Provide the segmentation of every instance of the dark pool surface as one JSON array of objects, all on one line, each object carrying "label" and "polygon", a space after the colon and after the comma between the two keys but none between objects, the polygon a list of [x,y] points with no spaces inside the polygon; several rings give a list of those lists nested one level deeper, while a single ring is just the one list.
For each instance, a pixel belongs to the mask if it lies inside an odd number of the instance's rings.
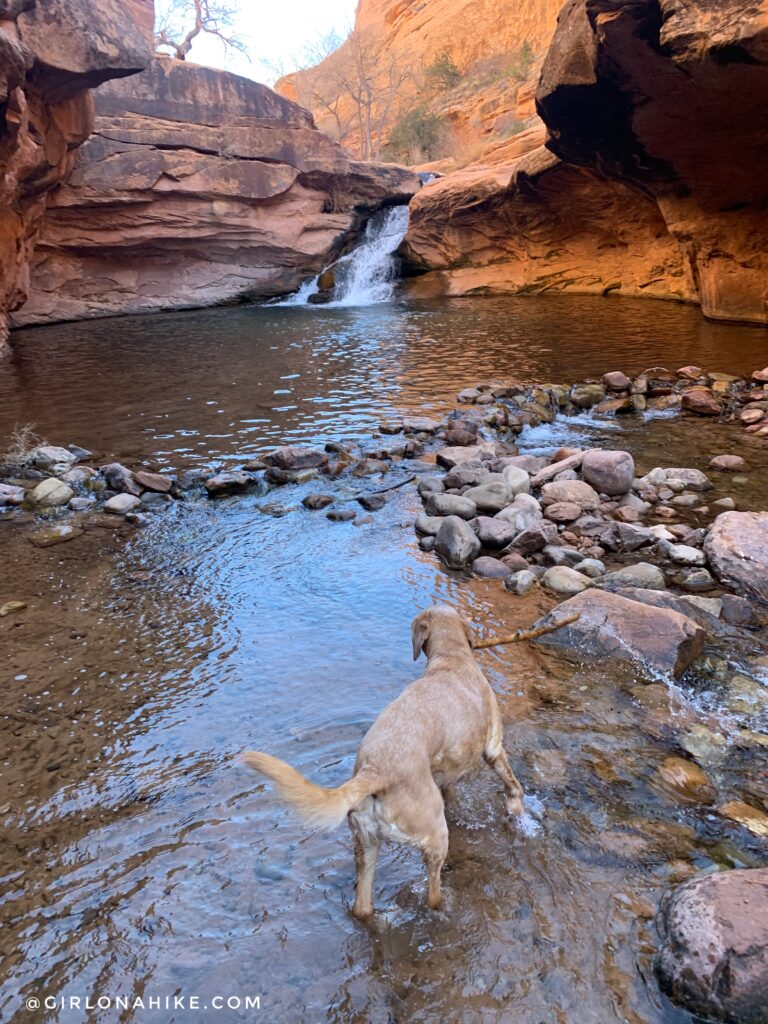
[{"label": "dark pool surface", "polygon": [[[375,886],[376,917],[365,926],[352,919],[353,861],[348,832],[308,833],[236,757],[243,748],[258,747],[285,758],[323,785],[338,785],[351,774],[357,744],[377,714],[419,671],[410,658],[409,620],[434,600],[459,606],[482,634],[527,626],[552,603],[543,595],[514,599],[497,583],[447,573],[417,548],[411,524],[421,505],[412,487],[393,491],[385,509],[361,524],[335,524],[299,506],[313,482],[260,496],[177,503],[139,532],[93,528],[71,543],[40,550],[25,542],[26,526],[0,521],[0,600],[25,599],[25,612],[0,620],[0,821],[0,1018],[4,1021],[212,1021],[476,1024],[682,1024],[692,1019],[659,994],[651,968],[654,912],[666,887],[701,870],[767,862],[767,842],[701,808],[679,805],[657,788],[656,771],[687,730],[703,725],[727,738],[726,752],[706,767],[721,800],[747,797],[766,755],[731,742],[736,732],[763,724],[736,720],[692,684],[642,683],[630,673],[564,661],[526,646],[493,649],[479,656],[501,699],[512,766],[544,815],[523,830],[507,823],[496,777],[482,772],[464,781],[453,809],[443,911],[425,910],[422,862],[414,852],[392,847],[382,856]],[[176,469],[195,464],[234,464],[280,443],[369,439],[379,420],[398,410],[443,410],[460,388],[490,378],[569,382],[615,368],[630,373],[658,364],[741,372],[768,364],[765,331],[705,323],[693,309],[656,303],[557,298],[468,300],[348,310],[232,309],[65,325],[16,333],[14,358],[0,365],[0,441],[28,421],[52,443],[79,443],[110,459]],[[733,427],[663,418],[602,423],[583,417],[531,432],[520,447],[544,451],[573,440],[630,447],[645,470],[659,463],[705,467],[711,453],[748,448],[749,482],[733,493],[743,507],[768,507],[766,447]],[[198,995],[203,1011],[76,1009],[69,998],[165,997]],[[408,470],[396,467],[384,479],[341,480],[331,486],[344,498],[399,481]],[[214,997],[261,995],[262,1011],[212,1010]],[[57,1009],[26,1010],[25,999],[58,999]],[[270,501],[294,509],[278,518],[261,510]]]}]

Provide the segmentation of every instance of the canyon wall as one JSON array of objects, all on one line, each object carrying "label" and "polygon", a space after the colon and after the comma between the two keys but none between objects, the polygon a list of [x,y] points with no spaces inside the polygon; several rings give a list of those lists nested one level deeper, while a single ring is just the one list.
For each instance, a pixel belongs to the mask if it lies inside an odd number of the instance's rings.
[{"label": "canyon wall", "polygon": [[94,133],[80,151],[70,180],[50,199],[33,258],[29,299],[13,316],[16,325],[165,309],[197,307],[288,293],[332,259],[356,233],[367,213],[389,203],[406,202],[420,186],[416,175],[398,166],[354,162],[338,145],[317,130],[309,112],[265,86],[229,73],[159,56],[145,72],[125,82],[112,81],[95,93],[96,115]]},{"label": "canyon wall", "polygon": [[132,74],[147,66],[152,56],[153,0],[0,0],[0,349],[6,344],[9,311],[20,308],[27,295],[29,261],[48,195],[70,172],[77,149],[89,136],[94,118],[90,90],[109,79]]},{"label": "canyon wall", "polygon": [[614,293],[696,301],[710,318],[768,322],[768,133],[764,113],[768,91],[768,11],[765,4],[742,0],[567,0],[546,58],[537,91],[537,107],[547,127],[546,136],[528,131],[486,155],[482,164],[434,182],[412,201],[411,225],[402,250],[412,273],[428,272],[410,283],[414,295],[461,294],[484,291]]}]

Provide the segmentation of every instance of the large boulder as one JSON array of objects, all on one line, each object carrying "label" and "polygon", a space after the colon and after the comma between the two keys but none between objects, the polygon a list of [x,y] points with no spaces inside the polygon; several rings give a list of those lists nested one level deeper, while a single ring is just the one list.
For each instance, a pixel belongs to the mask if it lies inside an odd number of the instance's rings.
[{"label": "large boulder", "polygon": [[126,82],[113,81],[97,91],[95,132],[81,150],[72,178],[50,203],[42,225],[41,244],[34,257],[29,302],[14,318],[17,324],[210,305],[242,297],[265,297],[290,292],[335,259],[342,248],[358,236],[370,214],[386,204],[406,202],[419,186],[417,175],[399,166],[356,162],[333,140],[317,130],[309,112],[266,86],[231,73],[158,56],[143,73]]},{"label": "large boulder", "polygon": [[459,569],[466,567],[480,555],[481,547],[480,542],[468,524],[461,518],[452,515],[445,518],[437,531],[434,550],[450,568]]},{"label": "large boulder", "polygon": [[768,867],[752,870],[734,870],[695,879],[678,888],[662,905],[658,919],[662,943],[654,962],[662,989],[677,1003],[703,1018],[737,1024],[764,1024],[768,1018]]},{"label": "large boulder", "polygon": [[631,490],[634,477],[634,461],[630,453],[624,451],[597,449],[591,449],[584,453],[581,468],[583,479],[598,492],[612,496],[625,494]]},{"label": "large boulder", "polygon": [[579,613],[580,619],[540,638],[538,643],[575,649],[596,659],[613,659],[638,662],[654,671],[679,676],[701,652],[706,636],[705,632],[694,620],[675,611],[641,604],[614,593],[589,589],[563,602],[535,625],[551,625],[571,614]]},{"label": "large boulder", "polygon": [[730,511],[718,515],[707,536],[704,546],[704,552],[713,571],[720,581],[764,602],[768,602],[768,512],[744,512]]}]

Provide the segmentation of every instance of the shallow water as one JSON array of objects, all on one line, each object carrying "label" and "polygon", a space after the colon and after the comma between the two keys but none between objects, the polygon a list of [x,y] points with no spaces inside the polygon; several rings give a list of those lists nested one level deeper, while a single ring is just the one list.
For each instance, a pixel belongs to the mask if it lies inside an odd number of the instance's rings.
[{"label": "shallow water", "polygon": [[[479,655],[502,701],[512,764],[542,816],[539,829],[508,825],[495,777],[481,772],[461,784],[451,826],[443,912],[425,911],[423,869],[414,852],[391,848],[380,859],[372,924],[352,920],[353,866],[348,833],[308,834],[235,757],[245,747],[267,749],[329,786],[350,776],[358,742],[379,711],[419,670],[410,660],[409,623],[416,611],[435,600],[456,604],[484,635],[526,626],[551,603],[543,596],[515,600],[497,584],[445,572],[416,546],[411,523],[421,504],[412,488],[393,491],[386,508],[362,525],[334,524],[298,504],[317,482],[260,496],[178,503],[141,531],[92,529],[72,543],[38,551],[23,540],[29,526],[0,520],[0,601],[26,599],[26,611],[0,620],[3,654],[0,693],[0,808],[6,840],[0,851],[0,1019],[12,1021],[223,1021],[258,1018],[251,1010],[212,1011],[213,996],[262,995],[262,1018],[277,1022],[463,1022],[539,1024],[681,1024],[691,1019],[660,995],[652,975],[653,913],[666,886],[701,869],[767,862],[766,842],[700,808],[681,806],[655,787],[655,770],[693,723],[731,729],[713,694],[702,700],[695,684],[638,686],[633,674],[569,663],[528,647],[500,648]],[[166,468],[238,462],[281,443],[362,440],[394,410],[444,410],[461,387],[489,378],[568,381],[618,368],[630,373],[658,363],[745,372],[768,363],[764,330],[706,324],[693,309],[650,303],[551,298],[369,307],[361,310],[235,309],[66,325],[17,333],[13,360],[0,365],[0,440],[25,421],[53,442],[83,444],[101,456]],[[750,480],[737,496],[742,507],[768,507],[765,448],[732,427],[664,419],[602,424],[584,417],[531,431],[521,446],[534,451],[610,432],[644,464],[704,465],[713,452],[749,448]],[[25,1010],[25,998],[172,996],[198,994],[204,1011]],[[750,793],[766,762],[734,745],[709,771],[721,800]],[[398,481],[407,471],[396,467],[382,480],[340,481],[330,487],[349,497]],[[267,500],[300,507],[279,518],[259,511]]]}]

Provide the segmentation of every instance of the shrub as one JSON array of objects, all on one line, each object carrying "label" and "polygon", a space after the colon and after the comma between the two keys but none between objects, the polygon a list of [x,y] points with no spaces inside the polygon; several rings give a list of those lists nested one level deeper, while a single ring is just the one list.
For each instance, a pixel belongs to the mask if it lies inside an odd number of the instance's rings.
[{"label": "shrub", "polygon": [[417,163],[435,159],[439,154],[442,138],[442,126],[440,118],[422,104],[403,113],[392,128],[387,148],[389,154],[395,159],[411,163]]},{"label": "shrub", "polygon": [[462,75],[451,54],[448,50],[444,50],[436,56],[435,60],[424,70],[427,81],[442,91],[446,91],[456,86],[461,79]]}]

